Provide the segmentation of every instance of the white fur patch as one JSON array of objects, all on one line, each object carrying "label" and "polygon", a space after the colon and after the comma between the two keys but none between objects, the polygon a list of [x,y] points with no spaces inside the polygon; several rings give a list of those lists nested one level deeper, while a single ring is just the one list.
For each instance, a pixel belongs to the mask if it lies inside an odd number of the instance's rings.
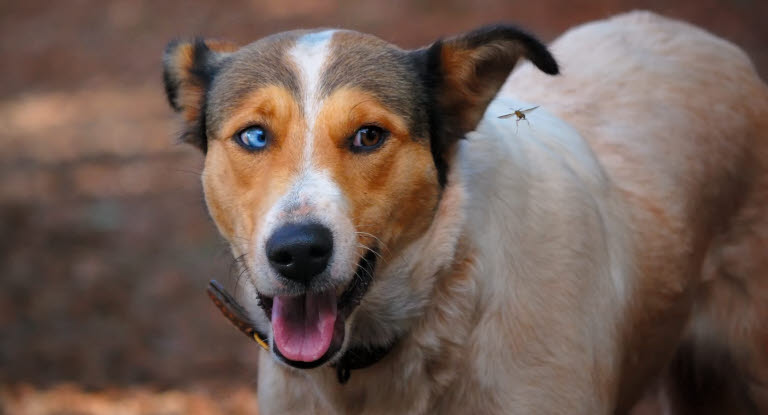
[{"label": "white fur patch", "polygon": [[335,30],[326,30],[305,35],[298,39],[295,46],[290,50],[288,54],[297,66],[299,78],[301,83],[302,101],[307,128],[304,145],[304,156],[303,160],[305,168],[310,168],[314,146],[314,126],[317,115],[322,104],[320,94],[320,80],[325,63],[329,55],[330,50],[329,46]]}]

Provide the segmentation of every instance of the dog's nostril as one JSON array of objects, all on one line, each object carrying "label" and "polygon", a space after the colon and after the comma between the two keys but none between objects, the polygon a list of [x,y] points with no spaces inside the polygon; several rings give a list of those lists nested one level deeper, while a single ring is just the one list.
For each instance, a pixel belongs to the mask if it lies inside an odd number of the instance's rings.
[{"label": "dog's nostril", "polygon": [[315,223],[303,223],[301,224],[289,224],[279,227],[268,240],[266,246],[266,254],[271,265],[282,277],[306,284],[314,277],[325,270],[332,255],[333,245],[333,238],[329,229],[322,225]]},{"label": "dog's nostril", "polygon": [[292,261],[292,257],[290,253],[288,252],[283,251],[276,253],[270,260],[281,265],[289,265]]}]

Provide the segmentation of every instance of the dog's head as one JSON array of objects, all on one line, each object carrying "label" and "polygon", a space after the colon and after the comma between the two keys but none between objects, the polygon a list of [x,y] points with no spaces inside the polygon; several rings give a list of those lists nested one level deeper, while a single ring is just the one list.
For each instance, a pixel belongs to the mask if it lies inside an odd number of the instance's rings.
[{"label": "dog's head", "polygon": [[557,64],[544,46],[532,36],[509,26],[494,26],[437,42],[422,50],[402,50],[375,37],[347,30],[292,31],[268,37],[243,47],[206,40],[170,43],[163,58],[166,89],[171,106],[185,117],[183,140],[198,146],[206,155],[202,182],[209,212],[236,256],[242,256],[248,278],[259,295],[271,331],[272,350],[282,361],[297,367],[314,367],[338,356],[349,334],[351,315],[377,274],[377,263],[395,259],[429,228],[441,199],[455,143],[476,126],[493,97],[519,59],[524,56],[546,73],[557,74]]}]

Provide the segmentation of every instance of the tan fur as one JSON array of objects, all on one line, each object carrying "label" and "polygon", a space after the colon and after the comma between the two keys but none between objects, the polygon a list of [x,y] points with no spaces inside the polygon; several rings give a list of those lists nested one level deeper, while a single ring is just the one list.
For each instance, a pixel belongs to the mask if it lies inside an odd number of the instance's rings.
[{"label": "tan fur", "polygon": [[[314,91],[311,71],[334,61],[326,58],[333,34],[315,31],[311,42],[301,36],[295,43],[306,56],[280,55],[302,70],[294,90],[272,84],[258,88],[227,111],[210,140],[203,181],[210,213],[237,254],[258,252],[268,228],[286,215],[328,214],[337,234],[361,244],[378,244],[382,256],[369,291],[347,321],[345,344],[380,344],[381,339],[400,339],[383,360],[353,374],[349,383],[341,385],[330,367],[299,371],[277,362],[268,352],[260,356],[258,391],[262,413],[472,414],[625,414],[638,404],[668,413],[768,411],[768,217],[768,90],[740,49],[697,28],[648,13],[631,13],[572,29],[551,47],[562,68],[562,76],[548,78],[527,63],[513,73],[476,128],[449,150],[447,186],[439,188],[427,139],[412,136],[405,106],[395,95],[408,88],[391,88],[387,100],[336,79],[327,95]],[[480,115],[450,107],[493,96],[465,63],[493,50],[465,50],[449,43],[441,53],[447,72],[446,108],[468,118],[455,121],[459,129],[473,124]],[[676,363],[708,364],[711,353],[727,356],[732,383],[747,392],[712,397],[712,405],[701,409],[680,386]],[[348,151],[347,140],[361,125],[378,124],[392,133],[384,146],[366,156]],[[248,153],[230,138],[241,129],[257,122],[279,138],[267,154]],[[319,184],[299,189],[294,211],[280,204],[305,176]],[[280,291],[280,285],[255,270],[250,281],[254,289]],[[535,107],[524,124],[497,117],[515,109]],[[326,205],[315,206],[303,199],[301,191],[312,192]],[[351,275],[353,261],[342,258],[339,275]],[[260,309],[249,303],[255,319],[269,327]],[[381,45],[370,39],[359,44],[362,49]],[[345,32],[339,39],[350,42],[356,35]]]},{"label": "tan fur", "polygon": [[[768,247],[768,214],[768,91],[745,55],[733,45],[686,24],[639,12],[574,29],[553,44],[553,53],[563,64],[562,78],[545,78],[528,66],[519,70],[509,79],[505,93],[541,104],[581,130],[630,207],[635,244],[641,247],[637,253],[639,271],[624,327],[623,377],[620,401],[624,410],[641,393],[648,380],[665,365],[681,338],[691,338],[703,348],[724,346],[736,356],[739,367],[751,380],[762,409],[767,410],[764,385],[768,377],[767,351],[768,315],[768,263],[764,260]],[[631,50],[654,54],[648,57],[632,55]]]}]

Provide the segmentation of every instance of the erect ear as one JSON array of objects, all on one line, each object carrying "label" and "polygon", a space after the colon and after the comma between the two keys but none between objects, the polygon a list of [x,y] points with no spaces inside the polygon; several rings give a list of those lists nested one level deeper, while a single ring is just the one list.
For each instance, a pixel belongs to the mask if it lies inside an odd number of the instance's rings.
[{"label": "erect ear", "polygon": [[427,48],[415,52],[423,70],[427,87],[434,109],[430,122],[432,126],[432,148],[439,171],[445,162],[437,157],[448,149],[451,144],[476,127],[488,106],[520,58],[526,58],[546,74],[557,75],[559,71],[556,61],[544,45],[533,36],[513,26],[505,25],[483,27],[465,34],[437,41]]},{"label": "erect ear", "polygon": [[428,48],[428,71],[435,80],[436,103],[440,106],[446,117],[450,117],[454,134],[463,134],[474,129],[480,120],[489,103],[494,97],[520,58],[527,58],[542,71],[551,75],[559,74],[558,66],[554,58],[543,44],[533,36],[513,26],[501,25],[497,26],[487,26],[468,33],[444,40],[439,40]]},{"label": "erect ear", "polygon": [[205,128],[205,117],[206,93],[216,73],[227,56],[238,48],[234,45],[229,43],[210,40],[196,39],[192,41],[171,41],[166,47],[163,59],[163,77],[168,100],[172,108],[183,115],[184,123],[181,140],[192,144],[200,148],[203,152],[207,152],[207,141]]}]

